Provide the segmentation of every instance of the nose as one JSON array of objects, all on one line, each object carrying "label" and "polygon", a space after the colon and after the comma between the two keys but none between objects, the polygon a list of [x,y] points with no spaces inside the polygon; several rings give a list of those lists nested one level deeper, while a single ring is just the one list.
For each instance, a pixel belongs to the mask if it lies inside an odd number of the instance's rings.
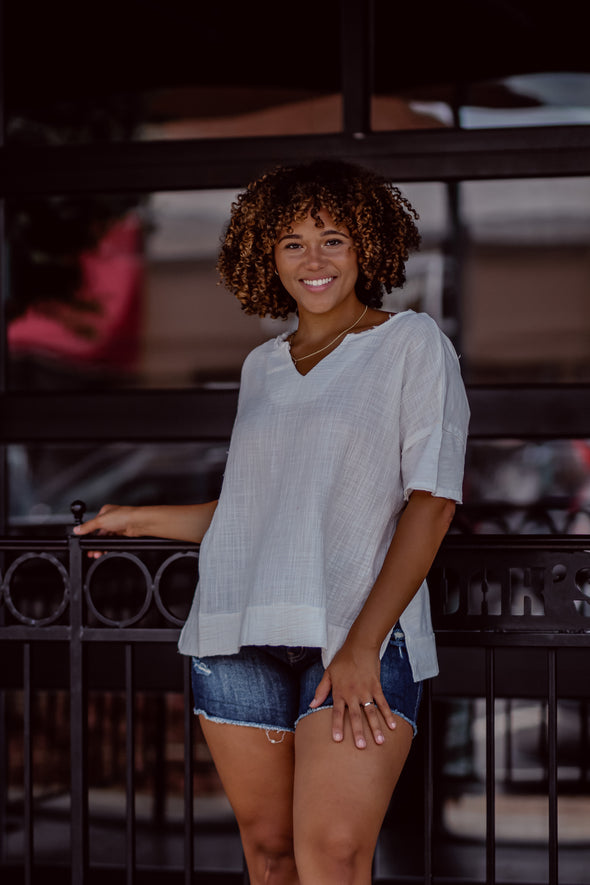
[{"label": "nose", "polygon": [[321,244],[310,244],[306,252],[306,263],[309,268],[316,268],[322,266],[324,262],[324,258],[321,246]]}]

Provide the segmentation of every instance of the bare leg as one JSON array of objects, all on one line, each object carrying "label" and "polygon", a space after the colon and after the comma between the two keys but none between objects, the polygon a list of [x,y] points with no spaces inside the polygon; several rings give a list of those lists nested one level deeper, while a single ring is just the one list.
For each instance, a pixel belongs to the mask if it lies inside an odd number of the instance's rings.
[{"label": "bare leg", "polygon": [[264,730],[253,727],[214,723],[201,716],[201,726],[226,793],[236,816],[252,885],[299,885],[293,851],[293,801],[294,735],[289,733],[270,732],[270,737],[279,741],[272,744]]},{"label": "bare leg", "polygon": [[384,725],[385,743],[379,746],[370,741],[365,749],[360,750],[353,745],[350,726],[346,719],[344,741],[335,743],[331,736],[331,710],[321,710],[302,719],[296,728],[295,743],[294,835],[296,861],[301,885],[370,885],[372,860],[378,835],[392,794],[410,749],[412,738],[412,726],[398,717],[396,730],[392,732]]}]

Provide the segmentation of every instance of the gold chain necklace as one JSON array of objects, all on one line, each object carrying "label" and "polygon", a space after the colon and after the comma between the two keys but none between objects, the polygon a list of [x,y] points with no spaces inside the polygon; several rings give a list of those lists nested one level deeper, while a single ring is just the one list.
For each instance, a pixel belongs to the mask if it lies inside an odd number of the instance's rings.
[{"label": "gold chain necklace", "polygon": [[353,329],[359,324],[366,314],[369,306],[365,304],[365,308],[357,320],[349,327],[340,333],[328,344],[318,350],[306,355],[296,358],[291,355],[292,360],[295,366],[296,366],[298,362],[309,358],[323,352],[333,345],[338,339]]}]

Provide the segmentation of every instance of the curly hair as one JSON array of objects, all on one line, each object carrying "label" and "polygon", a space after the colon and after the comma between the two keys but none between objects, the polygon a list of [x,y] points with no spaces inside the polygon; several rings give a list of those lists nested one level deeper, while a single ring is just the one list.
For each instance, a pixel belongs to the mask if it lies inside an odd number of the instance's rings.
[{"label": "curly hair", "polygon": [[280,233],[306,218],[310,212],[318,228],[324,226],[318,213],[323,209],[340,225],[347,227],[357,254],[359,271],[355,292],[360,301],[370,307],[381,307],[384,293],[405,283],[405,263],[411,250],[419,247],[420,238],[415,222],[419,215],[399,190],[379,175],[365,168],[336,160],[325,160],[292,167],[278,167],[252,182],[232,205],[230,220],[223,239],[218,262],[218,269],[223,283],[238,299],[247,314],[284,318],[297,309],[295,301],[284,288],[275,272],[274,247]]}]

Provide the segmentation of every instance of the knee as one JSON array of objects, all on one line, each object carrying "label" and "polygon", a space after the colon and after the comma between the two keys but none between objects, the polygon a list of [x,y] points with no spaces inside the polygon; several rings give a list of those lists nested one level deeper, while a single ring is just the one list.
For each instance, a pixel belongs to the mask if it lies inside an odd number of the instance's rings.
[{"label": "knee", "polygon": [[254,825],[242,831],[241,836],[250,874],[251,882],[278,883],[296,881],[293,877],[295,869],[295,863],[292,834],[278,832]]},{"label": "knee", "polygon": [[341,885],[360,881],[363,873],[371,870],[373,847],[359,841],[358,834],[350,832],[348,828],[339,829],[334,827],[329,827],[322,832],[316,834],[314,838],[305,840],[305,844],[296,848],[298,868],[314,872],[309,878],[302,877],[302,882],[312,882],[316,880],[321,870],[321,881],[337,883]]}]

